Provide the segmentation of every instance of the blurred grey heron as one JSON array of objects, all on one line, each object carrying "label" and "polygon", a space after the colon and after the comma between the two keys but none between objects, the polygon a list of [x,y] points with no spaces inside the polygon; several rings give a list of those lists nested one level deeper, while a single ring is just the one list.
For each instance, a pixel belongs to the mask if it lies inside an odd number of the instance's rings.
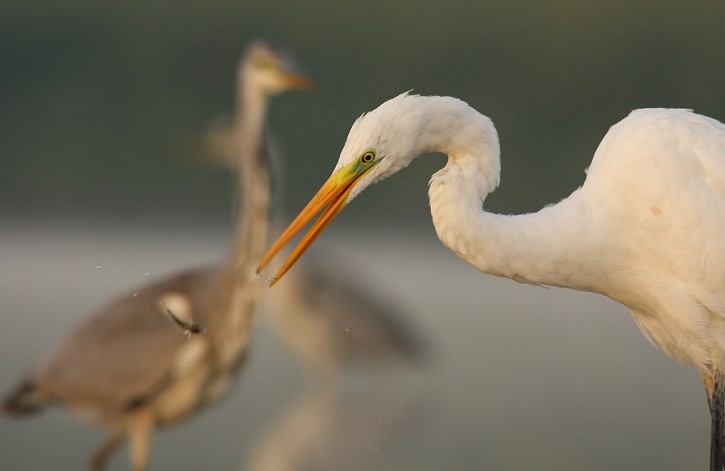
[{"label": "blurred grey heron", "polygon": [[[91,469],[102,469],[110,456],[125,441],[129,440],[132,469],[140,471],[147,467],[150,439],[154,428],[180,421],[220,397],[243,362],[263,284],[253,275],[255,263],[262,254],[268,237],[269,177],[262,155],[262,134],[269,97],[292,88],[307,88],[310,81],[300,73],[289,55],[257,41],[249,47],[237,70],[238,109],[234,123],[235,151],[240,166],[241,204],[233,243],[226,262],[222,266],[191,270],[162,280],[120,297],[79,326],[52,354],[36,365],[3,402],[4,412],[14,415],[30,414],[55,403],[112,430],[111,436],[92,456]],[[168,308],[180,318],[202,323],[208,328],[208,335],[187,338],[166,315]]]}]

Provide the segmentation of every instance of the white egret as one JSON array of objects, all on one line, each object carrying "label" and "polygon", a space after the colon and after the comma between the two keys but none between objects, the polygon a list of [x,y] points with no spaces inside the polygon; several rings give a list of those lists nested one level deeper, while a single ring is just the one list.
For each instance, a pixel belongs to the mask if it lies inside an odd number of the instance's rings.
[{"label": "white egret", "polygon": [[609,130],[595,153],[583,185],[564,200],[534,213],[513,216],[488,213],[481,206],[487,195],[498,186],[500,175],[499,142],[493,122],[462,101],[449,97],[411,95],[405,92],[359,118],[352,126],[332,176],[272,246],[258,268],[257,273],[317,214],[321,214],[270,284],[278,280],[333,219],[360,191],[406,167],[415,157],[428,152],[447,153],[448,163],[430,179],[429,196],[432,218],[439,239],[451,250],[482,272],[532,284],[558,286],[603,294],[627,306],[645,336],[671,357],[695,368],[704,380],[712,418],[711,437],[711,471],[723,470],[723,420],[725,335],[725,126],[716,120],[686,110],[666,109],[638,109]]}]

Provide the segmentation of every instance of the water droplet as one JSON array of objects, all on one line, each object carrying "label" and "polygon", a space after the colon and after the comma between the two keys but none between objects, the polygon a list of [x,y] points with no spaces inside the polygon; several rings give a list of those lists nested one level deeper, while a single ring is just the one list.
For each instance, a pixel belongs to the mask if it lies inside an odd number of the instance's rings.
[{"label": "water droplet", "polygon": [[345,326],[345,331],[348,332],[350,332],[350,329],[346,327]]},{"label": "water droplet", "polygon": [[144,276],[148,276],[150,273],[147,269],[144,273]]},{"label": "water droplet", "polygon": [[137,297],[138,293],[139,292],[134,292],[132,296],[135,297]]},{"label": "water droplet", "polygon": [[102,265],[98,265],[94,268],[99,269],[103,268],[102,267]]}]

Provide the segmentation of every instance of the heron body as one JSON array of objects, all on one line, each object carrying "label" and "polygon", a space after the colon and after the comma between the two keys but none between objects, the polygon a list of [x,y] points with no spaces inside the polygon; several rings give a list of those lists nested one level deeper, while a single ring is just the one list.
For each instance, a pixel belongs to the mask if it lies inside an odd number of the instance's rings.
[{"label": "heron body", "polygon": [[[223,394],[244,358],[263,285],[253,274],[254,265],[263,252],[268,237],[270,196],[269,176],[263,160],[261,140],[268,98],[287,89],[306,86],[308,81],[294,70],[289,60],[264,43],[258,42],[250,46],[238,70],[238,112],[235,122],[235,151],[240,164],[241,203],[236,232],[227,262],[220,266],[192,270],[164,279],[123,296],[90,318],[65,340],[57,351],[38,364],[5,400],[3,409],[11,415],[29,413],[52,404],[60,404],[112,430],[112,436],[95,454],[91,463],[92,469],[101,469],[113,451],[127,439],[130,443],[132,468],[136,471],[146,469],[153,428],[182,420]],[[168,309],[185,321],[202,323],[208,330],[208,335],[187,337],[166,313]]]},{"label": "heron body", "polygon": [[725,179],[725,126],[716,120],[686,110],[666,109],[638,109],[609,130],[595,153],[583,185],[566,198],[535,213],[511,216],[488,213],[481,208],[486,196],[498,186],[500,174],[499,143],[494,123],[458,98],[412,95],[405,93],[362,116],[353,124],[332,176],[264,257],[258,271],[318,212],[323,212],[272,282],[280,278],[345,205],[368,186],[399,171],[422,153],[439,152],[448,155],[448,163],[430,179],[429,196],[432,219],[439,239],[451,250],[482,272],[532,284],[564,287],[603,294],[627,306],[646,337],[671,357],[695,368],[704,379],[713,418],[711,469],[723,469],[722,406],[722,380],[725,357]]},{"label": "heron body", "polygon": [[313,263],[304,263],[282,283],[268,299],[269,308],[267,313],[276,334],[284,340],[285,345],[305,370],[315,381],[336,379],[346,366],[359,365],[366,367],[421,362],[426,356],[426,341],[388,305],[369,295],[337,272]]}]

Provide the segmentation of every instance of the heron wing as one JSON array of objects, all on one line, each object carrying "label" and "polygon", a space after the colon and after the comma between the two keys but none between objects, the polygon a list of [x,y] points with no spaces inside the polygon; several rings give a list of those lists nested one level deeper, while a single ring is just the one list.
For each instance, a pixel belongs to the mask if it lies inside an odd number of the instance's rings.
[{"label": "heron wing", "polygon": [[159,390],[173,373],[173,366],[177,355],[187,342],[187,337],[168,317],[164,307],[158,303],[168,291],[185,295],[193,302],[204,287],[209,276],[209,270],[195,270],[171,277],[122,296],[84,322],[61,344],[58,350],[39,365],[35,372],[34,379],[38,386],[62,402],[99,404],[108,407],[124,407]]},{"label": "heron wing", "polygon": [[294,350],[310,364],[333,365],[353,361],[365,364],[387,362],[396,358],[417,361],[424,356],[425,347],[417,331],[405,323],[401,316],[378,296],[366,292],[344,276],[343,271],[317,265],[307,261],[295,271],[289,273],[284,283],[280,283],[277,294],[271,298],[270,315],[276,330]]}]

